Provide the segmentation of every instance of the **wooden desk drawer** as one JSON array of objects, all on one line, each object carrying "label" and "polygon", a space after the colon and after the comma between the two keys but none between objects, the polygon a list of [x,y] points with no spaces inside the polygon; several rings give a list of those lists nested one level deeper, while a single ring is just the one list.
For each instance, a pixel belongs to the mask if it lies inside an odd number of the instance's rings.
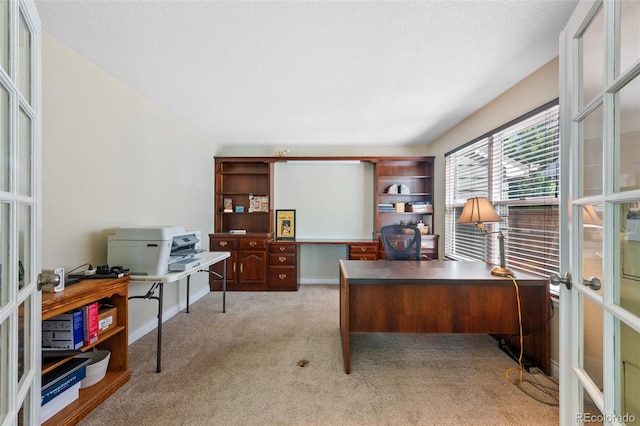
[{"label": "wooden desk drawer", "polygon": [[368,260],[373,261],[377,260],[377,254],[350,254],[349,260]]},{"label": "wooden desk drawer", "polygon": [[269,256],[269,265],[273,267],[274,266],[296,266],[296,261],[297,257],[295,253],[291,254],[292,253],[286,254],[275,254],[271,253]]},{"label": "wooden desk drawer", "polygon": [[275,267],[273,265],[270,269],[268,282],[269,284],[269,289],[278,290],[297,290],[298,286],[297,268],[295,266]]},{"label": "wooden desk drawer", "polygon": [[374,242],[370,244],[355,244],[349,246],[349,260],[377,260],[377,254],[378,248],[377,243]]},{"label": "wooden desk drawer", "polygon": [[240,250],[266,250],[266,239],[262,238],[240,238]]},{"label": "wooden desk drawer", "polygon": [[231,251],[236,250],[237,246],[237,238],[231,237],[230,238],[224,237],[210,237],[210,251]]},{"label": "wooden desk drawer", "polygon": [[294,244],[276,244],[270,243],[269,246],[269,253],[272,254],[282,254],[295,255],[297,251],[296,249],[296,245]]}]

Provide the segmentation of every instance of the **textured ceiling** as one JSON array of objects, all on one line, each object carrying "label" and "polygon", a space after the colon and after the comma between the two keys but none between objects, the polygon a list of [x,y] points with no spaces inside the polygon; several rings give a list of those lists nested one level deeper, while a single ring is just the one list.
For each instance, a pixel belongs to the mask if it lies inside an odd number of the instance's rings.
[{"label": "textured ceiling", "polygon": [[36,3],[45,31],[221,144],[281,145],[407,145],[428,143],[559,54],[558,37],[578,0],[422,1],[171,1],[150,0],[108,1],[41,0]]}]

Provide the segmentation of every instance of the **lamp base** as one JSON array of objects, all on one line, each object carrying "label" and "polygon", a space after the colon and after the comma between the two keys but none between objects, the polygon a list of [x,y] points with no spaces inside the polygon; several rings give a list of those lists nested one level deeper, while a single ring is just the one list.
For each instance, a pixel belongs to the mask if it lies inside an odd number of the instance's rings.
[{"label": "lamp base", "polygon": [[505,268],[499,267],[495,267],[491,272],[492,276],[493,275],[502,277],[513,276],[515,275],[509,270]]}]

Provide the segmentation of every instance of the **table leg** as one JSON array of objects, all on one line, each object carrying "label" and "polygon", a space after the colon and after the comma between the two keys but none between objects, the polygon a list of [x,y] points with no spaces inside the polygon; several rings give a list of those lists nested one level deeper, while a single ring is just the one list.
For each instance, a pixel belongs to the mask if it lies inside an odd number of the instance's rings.
[{"label": "table leg", "polygon": [[162,318],[163,296],[163,283],[161,282],[158,287],[159,287],[159,294],[158,303],[159,301],[158,310],[158,322],[157,345],[157,367],[156,371],[157,373],[161,372],[161,361],[162,339]]},{"label": "table leg", "polygon": [[190,289],[190,276],[192,275],[188,275],[187,278],[187,286],[186,305],[186,313],[189,313],[190,299],[189,301]]},{"label": "table leg", "polygon": [[226,279],[227,271],[226,267],[227,259],[225,258],[223,262],[223,313],[227,312],[226,311]]}]

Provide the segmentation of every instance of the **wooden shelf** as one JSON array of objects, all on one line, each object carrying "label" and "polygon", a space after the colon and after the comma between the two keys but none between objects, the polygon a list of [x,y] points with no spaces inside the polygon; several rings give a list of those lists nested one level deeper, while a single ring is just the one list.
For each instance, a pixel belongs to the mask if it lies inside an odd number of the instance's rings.
[{"label": "wooden shelf", "polygon": [[75,425],[90,412],[98,406],[112,394],[129,380],[131,376],[129,370],[124,371],[108,371],[105,376],[99,383],[84,389],[80,389],[80,397],[48,420],[43,424],[49,426]]},{"label": "wooden shelf", "polygon": [[[69,311],[80,308],[95,301],[108,300],[109,304],[117,307],[117,326],[101,334],[97,342],[83,347],[80,351],[85,352],[96,347],[109,350],[111,355],[106,376],[99,382],[85,389],[81,389],[79,398],[44,423],[48,426],[59,425],[72,425],[77,423],[130,379],[130,373],[128,361],[128,294],[129,276],[113,279],[91,279],[66,287],[64,291],[57,293],[43,293],[42,300],[42,320],[48,319]],[[71,356],[43,362],[42,375],[74,357]]]}]

